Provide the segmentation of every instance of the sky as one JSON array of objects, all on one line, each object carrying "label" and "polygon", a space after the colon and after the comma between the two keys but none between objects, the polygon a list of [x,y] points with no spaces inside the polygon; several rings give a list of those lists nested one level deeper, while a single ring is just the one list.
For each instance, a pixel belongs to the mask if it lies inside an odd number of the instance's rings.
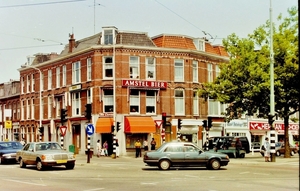
[{"label": "sky", "polygon": [[128,31],[147,32],[150,38],[160,34],[176,34],[194,37],[205,37],[209,39],[212,44],[222,44],[222,39],[234,33],[241,38],[245,38],[250,34],[258,27],[270,19],[270,7],[272,7],[272,18],[275,23],[278,15],[288,16],[287,9],[294,6],[298,7],[297,0],[0,0],[0,83],[8,82],[11,80],[19,80],[19,73],[18,69],[27,62],[27,56],[33,55],[39,53],[49,53],[54,52],[59,54],[63,50],[69,39],[69,34],[73,33],[76,40],[79,40],[100,32],[104,26],[114,26],[123,31]]}]

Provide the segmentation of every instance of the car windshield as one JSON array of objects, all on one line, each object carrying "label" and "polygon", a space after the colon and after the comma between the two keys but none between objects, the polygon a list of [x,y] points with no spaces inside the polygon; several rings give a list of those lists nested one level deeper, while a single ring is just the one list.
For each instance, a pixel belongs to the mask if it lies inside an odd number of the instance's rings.
[{"label": "car windshield", "polygon": [[36,144],[36,149],[37,151],[42,150],[62,150],[61,146],[57,143],[40,143]]},{"label": "car windshield", "polygon": [[4,142],[0,143],[0,149],[2,150],[17,149],[22,149],[22,147],[23,147],[21,143],[17,142]]}]

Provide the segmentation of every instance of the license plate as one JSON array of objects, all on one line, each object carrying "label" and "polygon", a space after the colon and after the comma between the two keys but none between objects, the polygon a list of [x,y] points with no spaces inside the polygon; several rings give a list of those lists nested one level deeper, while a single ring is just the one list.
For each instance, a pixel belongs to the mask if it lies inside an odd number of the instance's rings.
[{"label": "license plate", "polygon": [[63,163],[67,163],[67,160],[56,160],[57,164]]}]

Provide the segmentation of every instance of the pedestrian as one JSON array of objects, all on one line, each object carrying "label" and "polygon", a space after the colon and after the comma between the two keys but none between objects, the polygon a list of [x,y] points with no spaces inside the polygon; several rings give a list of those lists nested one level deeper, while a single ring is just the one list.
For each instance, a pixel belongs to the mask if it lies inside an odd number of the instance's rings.
[{"label": "pedestrian", "polygon": [[116,157],[119,157],[119,148],[118,139],[116,139]]},{"label": "pedestrian", "polygon": [[236,138],[236,145],[235,143],[236,149],[236,158],[239,158],[240,156],[240,151],[242,148],[242,144],[239,138]]},{"label": "pedestrian", "polygon": [[20,142],[24,147],[25,143],[24,139],[23,138]]},{"label": "pedestrian", "polygon": [[103,145],[104,152],[105,156],[108,156],[108,144],[106,140]]},{"label": "pedestrian", "polygon": [[264,154],[265,162],[270,162],[269,157],[270,159],[270,146],[269,139],[267,138],[265,138],[265,141],[263,146],[264,148]]},{"label": "pedestrian", "polygon": [[156,142],[154,139],[155,138],[152,138],[151,145],[151,150],[155,150]]},{"label": "pedestrian", "polygon": [[138,138],[137,142],[135,142],[136,156],[136,158],[140,156],[141,154],[141,143],[139,139]]},{"label": "pedestrian", "polygon": [[149,150],[148,146],[148,142],[146,138],[143,143],[144,149],[144,151],[148,151]]},{"label": "pedestrian", "polygon": [[97,150],[97,157],[100,157],[101,155],[101,147],[100,140],[97,140],[97,146],[96,144]]}]

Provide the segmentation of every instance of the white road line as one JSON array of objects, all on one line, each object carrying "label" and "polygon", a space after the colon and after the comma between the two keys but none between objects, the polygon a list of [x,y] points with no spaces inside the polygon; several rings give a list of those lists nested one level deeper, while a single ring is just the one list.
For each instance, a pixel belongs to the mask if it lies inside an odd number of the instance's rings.
[{"label": "white road line", "polygon": [[141,182],[142,185],[156,185],[158,183],[154,182],[150,183]]},{"label": "white road line", "polygon": [[199,176],[186,175],[184,176],[194,178],[199,178]]},{"label": "white road line", "polygon": [[252,174],[261,175],[269,175],[271,174],[263,173],[254,173]]},{"label": "white road line", "polygon": [[32,185],[39,186],[47,186],[44,184],[40,184],[28,182],[21,181],[9,179],[3,179],[3,180],[15,182],[20,183]]},{"label": "white road line", "polygon": [[251,172],[246,171],[248,172],[242,172],[238,174],[247,174]]},{"label": "white road line", "polygon": [[93,189],[83,190],[84,191],[91,191],[102,190],[106,188],[97,188]]}]

